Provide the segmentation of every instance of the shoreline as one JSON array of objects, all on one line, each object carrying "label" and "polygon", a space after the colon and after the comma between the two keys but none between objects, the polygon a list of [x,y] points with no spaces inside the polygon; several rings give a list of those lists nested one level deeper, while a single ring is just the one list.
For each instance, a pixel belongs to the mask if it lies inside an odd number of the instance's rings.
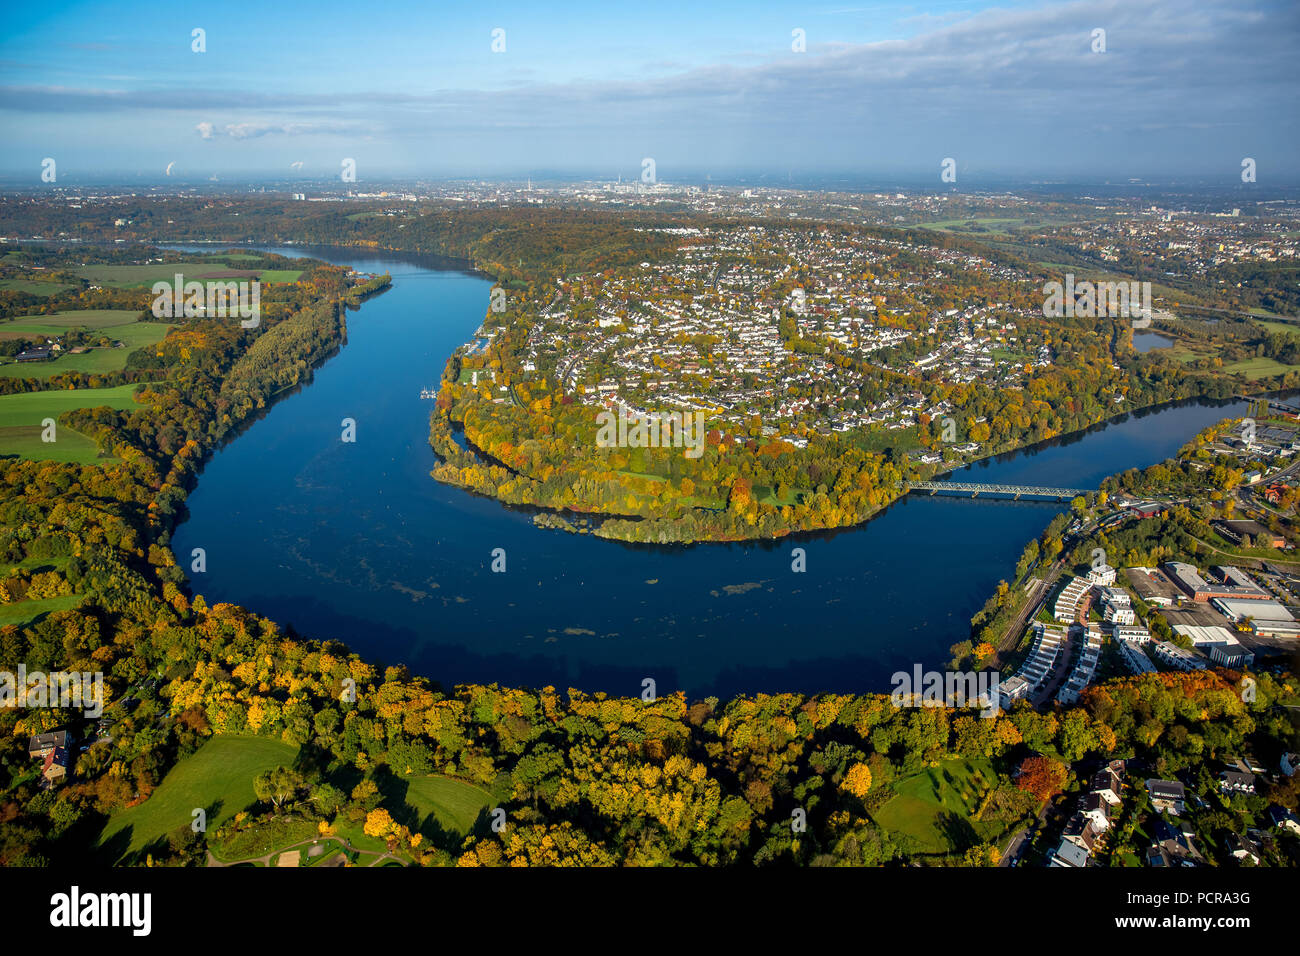
[{"label": "shoreline", "polygon": [[[860,520],[841,525],[784,529],[779,534],[699,537],[663,542],[651,542],[616,534],[600,534],[601,527],[609,521],[681,521],[675,518],[618,515],[597,511],[585,511],[533,502],[513,503],[455,482],[447,481],[435,472],[429,472],[435,481],[496,501],[504,507],[526,507],[557,519],[545,527],[573,534],[585,534],[630,544],[663,544],[671,546],[781,541],[803,535],[814,535],[862,527],[911,494],[910,480],[905,480],[909,487],[891,497]],[[943,479],[980,464],[988,465],[1004,458],[1008,460],[1069,440],[1080,440],[1090,433],[1110,427],[1130,415],[1142,416],[1185,405],[1216,403],[1226,406],[1236,401],[1258,399],[1296,391],[1291,389],[1273,388],[1250,395],[1243,391],[1230,398],[1220,398],[1203,393],[1125,409],[1078,429],[1024,445],[1000,450],[965,462],[945,471],[936,471],[928,478],[914,477],[918,480]],[[468,452],[521,478],[529,477],[492,458],[467,437]],[[599,521],[595,528],[580,529],[572,525],[564,516],[572,514]],[[431,414],[431,421],[442,416],[451,428],[464,427],[436,409]],[[442,463],[447,461],[434,445],[434,451]],[[444,374],[453,360],[449,358]]]}]

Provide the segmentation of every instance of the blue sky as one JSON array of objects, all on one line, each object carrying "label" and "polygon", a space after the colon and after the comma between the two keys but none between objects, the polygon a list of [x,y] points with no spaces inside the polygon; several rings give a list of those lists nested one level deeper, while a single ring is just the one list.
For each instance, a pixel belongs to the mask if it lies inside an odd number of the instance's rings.
[{"label": "blue sky", "polygon": [[[336,179],[342,157],[356,159],[359,181],[397,176],[506,176],[557,171],[632,179],[651,156],[663,181],[710,173],[838,174],[937,182],[941,159],[956,158],[959,183],[1000,180],[1201,177],[1231,185],[1245,156],[1257,159],[1259,182],[1297,182],[1300,6],[1288,0],[1078,0],[1071,2],[812,3],[394,3],[267,2],[151,3],[116,2],[11,5],[0,49],[0,173],[38,180],[41,160],[53,156],[65,183],[123,173],[157,176],[171,163],[177,180],[277,175]],[[191,51],[191,31],[206,30],[206,53]],[[491,51],[495,28],[505,30],[505,52]],[[1095,29],[1105,29],[1105,53],[1092,51]],[[805,31],[806,51],[792,50],[795,29]]]}]

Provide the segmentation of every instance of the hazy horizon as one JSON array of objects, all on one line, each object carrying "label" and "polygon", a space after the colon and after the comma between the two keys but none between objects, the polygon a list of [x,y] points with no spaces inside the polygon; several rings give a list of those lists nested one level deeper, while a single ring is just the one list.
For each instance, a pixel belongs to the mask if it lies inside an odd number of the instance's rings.
[{"label": "hazy horizon", "polygon": [[941,162],[954,159],[957,187],[1055,181],[1070,184],[1191,181],[1239,187],[1242,159],[1255,159],[1259,187],[1299,182],[1295,101],[1300,9],[1276,0],[1244,9],[1229,0],[1078,0],[1066,3],[949,1],[926,7],[888,3],[813,9],[774,3],[661,4],[620,10],[582,1],[557,12],[514,3],[438,11],[407,1],[359,8],[340,4],[165,4],[127,1],[106,9],[90,4],[15,7],[0,47],[0,105],[7,133],[0,147],[0,172],[7,182],[39,182],[43,159],[56,159],[60,184],[122,180],[338,181],[341,161],[355,159],[357,184],[415,178],[523,178],[561,171],[574,178],[637,180],[648,157],[663,183],[766,176],[773,181],[820,178],[940,185]]}]

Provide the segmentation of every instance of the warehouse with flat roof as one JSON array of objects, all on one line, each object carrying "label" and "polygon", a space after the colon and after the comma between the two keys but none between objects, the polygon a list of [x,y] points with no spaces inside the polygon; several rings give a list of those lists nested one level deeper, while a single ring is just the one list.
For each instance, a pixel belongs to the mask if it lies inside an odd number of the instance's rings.
[{"label": "warehouse with flat roof", "polygon": [[1271,596],[1246,575],[1241,569],[1229,566],[1219,566],[1212,569],[1218,581],[1207,580],[1194,566],[1180,562],[1167,562],[1164,566],[1171,580],[1194,601],[1207,602],[1215,598],[1232,598],[1250,600],[1268,600]]}]

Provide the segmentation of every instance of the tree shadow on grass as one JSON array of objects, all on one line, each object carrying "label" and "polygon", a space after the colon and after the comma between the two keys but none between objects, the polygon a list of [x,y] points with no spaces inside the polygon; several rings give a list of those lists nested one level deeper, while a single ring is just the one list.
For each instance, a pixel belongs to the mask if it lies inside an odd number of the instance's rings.
[{"label": "tree shadow on grass", "polygon": [[323,780],[340,789],[345,795],[349,795],[352,791],[364,778],[364,773],[352,763],[344,763],[329,767],[323,774]]},{"label": "tree shadow on grass", "polygon": [[117,865],[127,853],[133,838],[134,825],[128,825],[114,833],[111,837],[94,848],[93,852],[94,862],[107,866]]},{"label": "tree shadow on grass", "polygon": [[336,759],[330,753],[314,743],[306,743],[300,747],[293,762],[291,769],[303,775],[306,780],[313,781],[328,779],[330,772],[330,764]]},{"label": "tree shadow on grass", "polygon": [[[131,827],[127,826],[122,832],[128,834],[128,839],[117,859],[117,865],[128,866],[143,866],[150,857],[156,860],[170,859],[183,850],[186,843],[190,844],[189,849],[194,860],[206,862],[207,834],[214,828],[225,802],[218,798],[203,808],[203,829],[197,832],[193,829],[195,818],[157,837],[137,850],[129,851]],[[112,842],[116,845],[120,834],[116,834]]]},{"label": "tree shadow on grass", "polygon": [[955,853],[960,853],[982,842],[977,832],[966,818],[958,814],[950,812],[940,813],[937,823],[937,829]]},{"label": "tree shadow on grass", "polygon": [[[408,799],[410,784],[408,779],[392,774],[385,766],[376,771],[374,779],[384,797],[383,807],[388,810],[394,821],[424,836],[431,846],[451,853],[460,849],[465,836],[455,828],[446,826],[433,812],[422,815]],[[471,829],[475,833],[488,832],[490,828],[487,810],[482,810]]]}]

